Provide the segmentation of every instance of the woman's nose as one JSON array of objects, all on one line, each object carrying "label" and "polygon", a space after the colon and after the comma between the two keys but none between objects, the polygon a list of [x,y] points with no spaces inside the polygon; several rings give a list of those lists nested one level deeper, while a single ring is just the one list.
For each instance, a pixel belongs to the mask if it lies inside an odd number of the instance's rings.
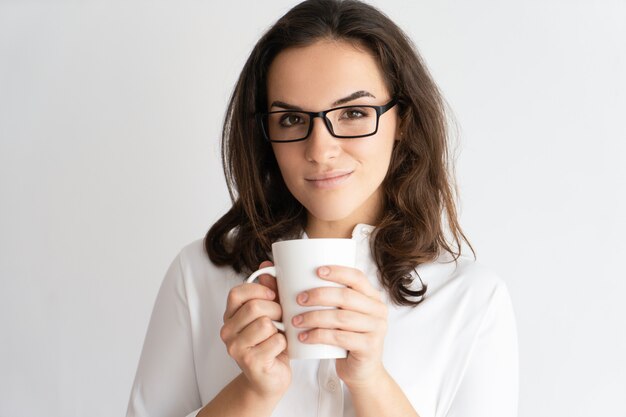
[{"label": "woman's nose", "polygon": [[331,160],[337,157],[341,150],[339,143],[339,139],[332,136],[321,116],[313,119],[312,124],[313,122],[312,130],[309,136],[306,140],[305,156],[307,161],[321,163]]}]

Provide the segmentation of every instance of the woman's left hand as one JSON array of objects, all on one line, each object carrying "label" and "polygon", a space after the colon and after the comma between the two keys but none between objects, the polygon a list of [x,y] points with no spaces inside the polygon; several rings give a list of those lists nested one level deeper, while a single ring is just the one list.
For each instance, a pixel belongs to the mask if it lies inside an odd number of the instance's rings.
[{"label": "woman's left hand", "polygon": [[297,301],[302,306],[326,306],[339,307],[335,309],[311,311],[294,317],[292,322],[295,327],[311,329],[299,333],[299,341],[309,344],[321,343],[342,347],[348,351],[348,358],[336,360],[336,370],[339,377],[350,387],[358,387],[372,385],[384,372],[382,361],[383,346],[387,328],[387,307],[383,300],[381,292],[375,289],[362,271],[354,268],[339,266],[324,266],[317,269],[318,276],[322,279],[345,285],[345,288],[321,287],[298,294]]}]

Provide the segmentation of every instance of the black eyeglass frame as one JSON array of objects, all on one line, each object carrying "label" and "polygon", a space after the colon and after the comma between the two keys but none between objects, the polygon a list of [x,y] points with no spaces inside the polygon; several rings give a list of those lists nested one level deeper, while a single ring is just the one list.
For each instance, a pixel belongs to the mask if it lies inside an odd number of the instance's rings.
[{"label": "black eyeglass frame", "polygon": [[[257,122],[261,128],[264,137],[268,142],[285,143],[296,142],[306,140],[312,131],[314,123],[314,119],[318,117],[322,118],[330,134],[334,137],[342,139],[346,139],[359,138],[371,136],[376,134],[378,130],[380,116],[396,105],[399,101],[393,97],[389,102],[384,105],[379,106],[371,105],[349,105],[337,107],[318,112],[310,112],[299,110],[282,110],[255,114]],[[336,135],[333,130],[332,124],[326,116],[327,113],[338,110],[348,108],[370,108],[374,109],[377,115],[376,120],[376,125],[375,130],[371,133],[363,135],[352,136]],[[308,130],[306,135],[300,138],[288,140],[270,140],[265,123],[270,114],[277,114],[280,113],[301,113],[310,116]]]}]

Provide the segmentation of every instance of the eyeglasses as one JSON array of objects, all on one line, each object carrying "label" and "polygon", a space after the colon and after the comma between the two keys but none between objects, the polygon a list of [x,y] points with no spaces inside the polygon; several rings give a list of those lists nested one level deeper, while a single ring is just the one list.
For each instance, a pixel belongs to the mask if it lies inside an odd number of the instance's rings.
[{"label": "eyeglasses", "polygon": [[395,98],[383,106],[363,105],[354,105],[338,107],[318,112],[309,112],[297,110],[283,110],[256,114],[257,121],[262,128],[265,139],[271,142],[295,142],[307,139],[313,128],[313,119],[320,116],[324,121],[326,126],[331,135],[337,138],[355,138],[371,136],[377,133],[380,116],[397,104],[397,100]]}]

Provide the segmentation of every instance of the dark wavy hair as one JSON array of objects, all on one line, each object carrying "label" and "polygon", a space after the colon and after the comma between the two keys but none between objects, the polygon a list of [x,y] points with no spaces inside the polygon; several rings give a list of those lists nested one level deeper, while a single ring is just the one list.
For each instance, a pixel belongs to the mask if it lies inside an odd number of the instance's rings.
[{"label": "dark wavy hair", "polygon": [[443,251],[449,252],[455,261],[460,256],[463,242],[471,246],[459,226],[455,205],[452,175],[448,171],[449,162],[447,124],[445,103],[416,49],[403,31],[379,10],[362,2],[350,0],[307,0],[292,8],[269,29],[254,47],[240,75],[229,102],[222,134],[222,155],[224,172],[233,206],[209,230],[205,239],[205,248],[212,262],[217,265],[230,265],[238,272],[251,272],[271,254],[271,243],[277,240],[300,237],[306,223],[306,210],[289,192],[284,182],[270,144],[266,141],[254,117],[254,113],[267,111],[267,73],[273,59],[286,48],[307,46],[324,39],[347,41],[370,51],[377,59],[390,92],[399,102],[398,111],[402,136],[393,149],[390,165],[382,186],[384,191],[383,212],[371,239],[371,251],[380,273],[379,278],[395,304],[415,306],[423,300],[427,289],[423,282],[419,289],[413,289],[413,271],[418,265],[434,260]]}]

